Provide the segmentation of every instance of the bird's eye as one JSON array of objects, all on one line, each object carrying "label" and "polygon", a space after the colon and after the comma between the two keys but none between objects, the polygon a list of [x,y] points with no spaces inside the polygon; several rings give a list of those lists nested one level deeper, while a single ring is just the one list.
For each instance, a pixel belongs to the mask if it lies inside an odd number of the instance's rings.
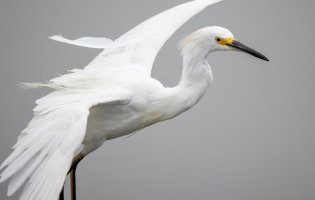
[{"label": "bird's eye", "polygon": [[216,36],[216,41],[219,42],[221,41],[221,38],[217,37]]}]

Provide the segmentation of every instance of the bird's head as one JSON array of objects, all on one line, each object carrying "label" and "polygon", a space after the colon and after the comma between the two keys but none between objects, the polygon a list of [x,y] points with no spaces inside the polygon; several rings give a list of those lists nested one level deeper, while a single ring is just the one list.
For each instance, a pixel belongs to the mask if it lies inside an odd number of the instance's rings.
[{"label": "bird's head", "polygon": [[189,35],[182,41],[181,45],[183,52],[183,54],[188,51],[191,52],[195,51],[199,51],[203,52],[207,54],[211,52],[218,51],[235,51],[247,53],[251,55],[266,61],[269,61],[269,59],[260,53],[245,45],[237,41],[233,35],[230,31],[226,29],[221,27],[214,26],[212,27],[207,27],[199,30]]}]

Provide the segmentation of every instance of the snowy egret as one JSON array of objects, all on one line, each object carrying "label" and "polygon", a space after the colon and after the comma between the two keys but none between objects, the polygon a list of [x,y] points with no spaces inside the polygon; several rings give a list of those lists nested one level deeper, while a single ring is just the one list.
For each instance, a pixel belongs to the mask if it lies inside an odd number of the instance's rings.
[{"label": "snowy egret", "polygon": [[[75,171],[78,163],[87,155],[102,145],[105,141],[131,134],[153,124],[170,119],[186,111],[196,104],[203,96],[212,80],[212,72],[207,60],[207,54],[216,51],[242,51],[264,60],[268,60],[265,56],[237,41],[229,30],[219,27],[207,27],[196,31],[182,40],[181,45],[183,60],[183,70],[181,80],[177,86],[172,88],[166,88],[157,80],[151,77],[151,69],[156,56],[163,45],[172,34],[189,19],[206,7],[220,0],[195,0],[178,6],[161,13],[147,20],[114,41],[106,38],[94,38],[88,37],[71,40],[58,36],[50,37],[57,41],[85,47],[104,49],[94,60],[83,69],[73,69],[70,73],[53,79],[46,83],[35,83],[25,84],[26,87],[34,88],[39,87],[47,87],[55,89],[55,91],[38,100],[34,112],[34,117],[20,135],[17,142],[13,147],[14,151],[1,165],[2,172],[0,182],[11,179],[8,188],[8,196],[14,193],[25,183],[24,189],[21,195],[20,200],[56,200],[61,192],[68,172],[71,171],[72,199],[76,199],[75,190]],[[63,200],[63,195],[59,196]]]}]

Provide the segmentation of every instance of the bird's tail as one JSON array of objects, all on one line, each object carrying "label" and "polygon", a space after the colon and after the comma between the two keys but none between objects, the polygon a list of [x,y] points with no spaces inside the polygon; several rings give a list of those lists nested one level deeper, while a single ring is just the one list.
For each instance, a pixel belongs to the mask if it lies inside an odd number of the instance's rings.
[{"label": "bird's tail", "polygon": [[80,146],[84,137],[87,115],[85,111],[69,108],[62,108],[40,115],[36,115],[19,137],[17,142],[13,147],[14,151],[3,163],[0,168],[3,172],[1,174],[0,183],[11,178],[8,188],[8,196],[12,195],[25,183],[24,189],[19,200],[57,200],[65,180],[66,176],[71,164],[75,152]]}]

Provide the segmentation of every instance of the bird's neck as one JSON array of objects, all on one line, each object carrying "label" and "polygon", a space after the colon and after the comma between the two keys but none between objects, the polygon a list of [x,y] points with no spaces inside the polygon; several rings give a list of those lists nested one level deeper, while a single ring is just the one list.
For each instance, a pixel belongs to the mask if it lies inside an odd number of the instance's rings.
[{"label": "bird's neck", "polygon": [[176,87],[170,89],[170,98],[168,102],[168,106],[170,111],[169,116],[174,117],[186,111],[195,105],[203,97],[207,90],[212,80],[212,72],[207,60],[208,53],[203,53],[199,51],[194,49],[189,51],[183,51],[183,70],[181,79],[179,83]]},{"label": "bird's neck", "polygon": [[181,78],[180,82],[177,87],[184,88],[198,87],[203,86],[208,87],[210,83],[212,80],[212,72],[207,60],[208,54],[207,52],[203,53],[203,51],[202,51],[197,48],[195,49],[190,49],[188,52],[187,50],[183,50],[183,69]]}]

